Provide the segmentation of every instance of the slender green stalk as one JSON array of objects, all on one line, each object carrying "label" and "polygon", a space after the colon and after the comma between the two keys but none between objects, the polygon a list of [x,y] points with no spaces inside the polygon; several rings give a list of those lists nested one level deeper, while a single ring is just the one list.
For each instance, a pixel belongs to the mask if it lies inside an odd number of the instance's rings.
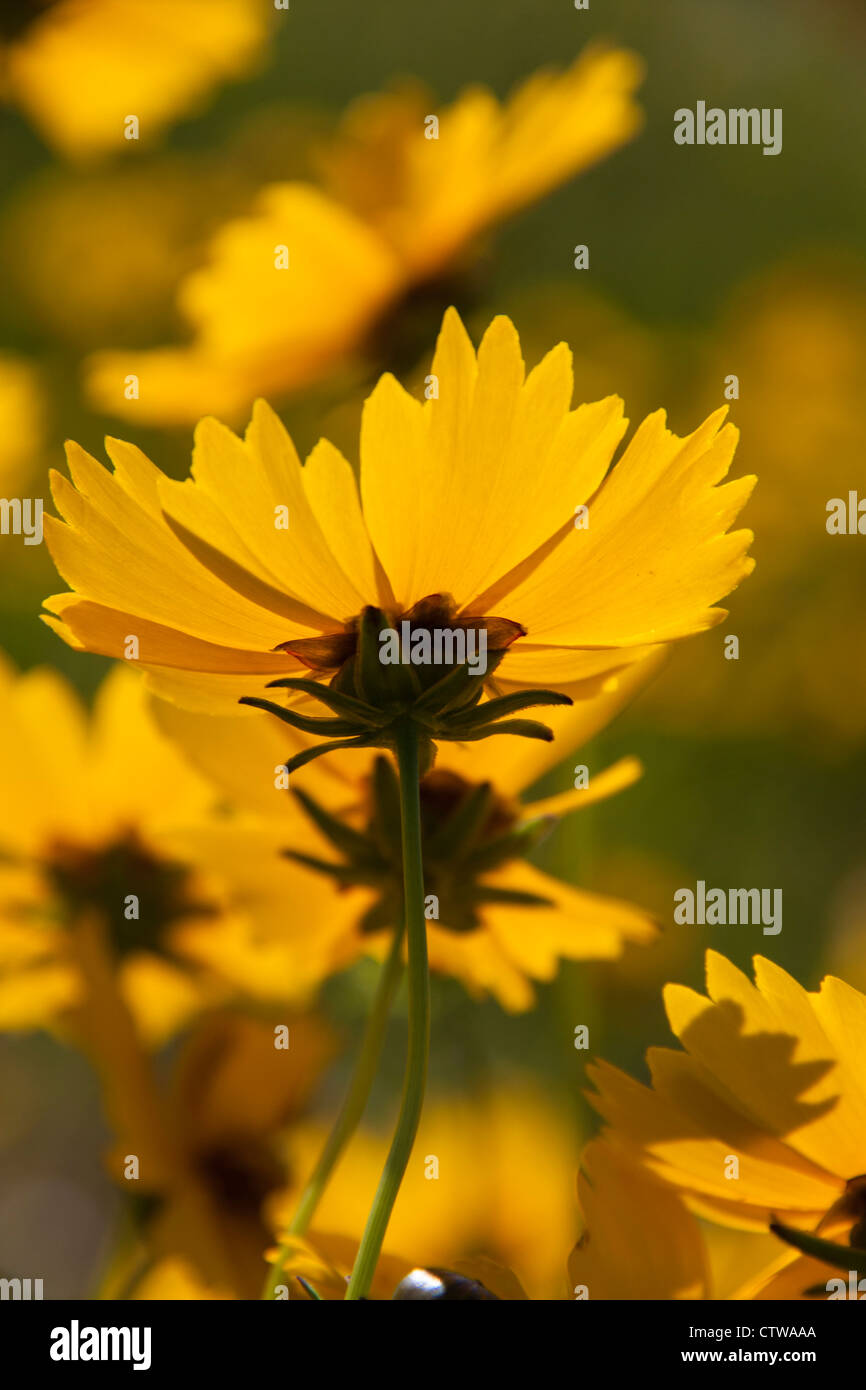
[{"label": "slender green stalk", "polygon": [[408,950],[409,1038],[404,1085],[400,1111],[392,1143],[367,1221],[346,1295],[346,1300],[360,1300],[368,1295],[392,1210],[406,1170],[417,1131],[424,1099],[429,1049],[430,1009],[420,810],[418,736],[411,722],[406,721],[397,734],[397,757],[400,785],[404,898]]},{"label": "slender green stalk", "polygon": [[[389,1013],[402,973],[402,945],[404,930],[402,924],[395,932],[389,952],[381,972],[373,1005],[347,1095],[312,1174],[305,1187],[287,1231],[288,1236],[300,1237],[306,1233],[336,1164],[358,1125],[366,1105],[379,1064]],[[285,1263],[293,1247],[293,1241],[289,1238],[281,1247],[265,1283],[262,1299],[272,1299],[280,1281]]]}]

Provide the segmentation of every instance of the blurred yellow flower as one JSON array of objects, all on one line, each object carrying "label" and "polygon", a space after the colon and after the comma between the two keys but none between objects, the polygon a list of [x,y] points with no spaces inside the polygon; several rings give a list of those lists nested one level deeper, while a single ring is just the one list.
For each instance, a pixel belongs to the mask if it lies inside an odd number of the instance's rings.
[{"label": "blurred yellow flower", "polygon": [[[239,1015],[218,1014],[200,1022],[184,1043],[173,1070],[164,1117],[184,1162],[206,1203],[212,1231],[232,1280],[221,1296],[256,1297],[262,1284],[263,1252],[271,1237],[263,1209],[267,1199],[285,1187],[287,1170],[280,1133],[299,1123],[336,1045],[331,1029],[313,1015],[282,1014],[276,1021],[288,1030],[286,1048],[276,1048],[273,1022]],[[196,1277],[197,1231],[189,1223],[189,1210],[169,1199],[142,1221],[135,1246],[115,1262],[101,1295],[115,1297],[118,1286],[132,1288],[134,1297],[175,1299],[219,1296],[199,1283],[202,1276],[214,1279],[217,1271],[204,1267]]]},{"label": "blurred yellow flower", "polygon": [[571,353],[560,343],[526,377],[517,332],[508,318],[496,317],[475,353],[457,312],[447,311],[431,368],[439,394],[421,404],[385,374],[366,403],[362,422],[360,499],[351,466],[328,442],[320,441],[303,467],[281,422],[264,402],[258,402],[244,441],[210,418],[198,425],[191,479],[170,481],[133,445],[109,440],[113,477],[75,444],[68,449],[73,484],[55,473],[54,496],[65,522],[45,519],[46,538],[57,567],[75,591],[48,599],[49,622],[71,646],[123,657],[131,634],[155,692],[210,710],[263,693],[268,681],[305,667],[330,675],[352,655],[360,612],[377,604],[396,620],[420,601],[433,600],[467,622],[498,614],[514,640],[496,676],[517,685],[596,683],[656,646],[713,626],[725,613],[712,605],[751,571],[748,530],[726,533],[754,485],[750,477],[717,486],[730,467],[738,435],[719,410],[683,440],[667,430],[661,410],[644,420],[613,469],[610,461],[628,425],[616,396],[572,410]]},{"label": "blurred yellow flower", "polygon": [[[443,745],[433,771],[422,781],[420,790],[425,842],[425,884],[438,900],[427,928],[431,969],[460,979],[474,995],[493,994],[506,1010],[526,1010],[534,1001],[532,982],[552,979],[561,959],[611,959],[619,956],[627,942],[647,943],[657,932],[648,914],[619,899],[584,891],[536,869],[525,857],[539,836],[566,816],[618,792],[641,776],[638,760],[628,757],[577,786],[570,770],[563,791],[539,801],[524,800],[527,790],[572,750],[587,743],[616,714],[659,663],[653,658],[635,665],[595,696],[551,711],[552,745],[507,738],[494,750],[489,742]],[[259,716],[208,717],[157,701],[159,725],[204,775],[259,817],[241,861],[211,852],[237,899],[250,900],[237,884],[259,874],[268,887],[267,899],[253,910],[260,940],[298,939],[297,954],[316,958],[324,975],[365,952],[381,955],[403,914],[399,836],[383,825],[389,782],[385,761],[364,750],[338,752],[305,769],[302,794],[313,820],[301,823],[296,799],[274,790],[287,755],[310,743],[306,736]],[[315,930],[296,912],[286,913],[273,868],[260,868],[263,844],[274,854],[290,855],[310,880],[332,881],[339,906],[319,912]],[[234,978],[260,972],[273,988],[274,962],[241,947],[246,966],[232,966]],[[331,815],[355,838],[364,835],[363,863],[355,876],[340,828],[330,840]],[[449,832],[474,804],[481,819],[467,848],[452,842]],[[306,902],[315,889],[301,885]]]},{"label": "blurred yellow flower", "polygon": [[[227,223],[213,239],[208,263],[181,283],[178,306],[194,332],[190,346],[147,351],[105,351],[93,357],[87,378],[92,399],[107,413],[166,423],[190,423],[213,409],[232,421],[245,415],[257,394],[277,395],[309,385],[361,350],[387,314],[412,290],[442,279],[481,232],[619,146],[636,132],[642,119],[632,96],[641,76],[641,63],[629,52],[598,48],[587,51],[567,71],[534,74],[502,105],[484,88],[470,88],[437,116],[432,96],[412,85],[362,99],[349,109],[331,147],[321,152],[321,186],[294,181],[268,185],[250,215]],[[139,379],[141,393],[129,398],[125,387],[130,374]]]},{"label": "blurred yellow flower", "polygon": [[[754,958],[755,985],[719,953],[707,952],[707,998],[678,984],[664,990],[668,1019],[686,1051],[651,1049],[647,1058],[653,1085],[646,1087],[603,1062],[588,1069],[598,1093],[590,1097],[606,1122],[608,1141],[638,1156],[651,1172],[684,1194],[693,1209],[710,1220],[747,1230],[766,1231],[772,1220],[817,1233],[830,1241],[863,1247],[866,1224],[866,1091],[862,1063],[866,1038],[866,997],[832,975],[825,978],[819,991],[810,994],[780,967],[761,957]],[[824,1265],[801,1257],[780,1241],[777,1258],[753,1282],[753,1292],[766,1297],[797,1297],[814,1284]]]},{"label": "blurred yellow flower", "polygon": [[729,298],[724,314],[703,339],[696,335],[689,364],[677,372],[676,337],[669,328],[657,335],[655,359],[668,362],[666,399],[672,408],[710,410],[722,397],[726,383],[735,375],[739,394],[735,407],[742,434],[741,467],[760,467],[762,481],[750,509],[750,520],[763,545],[759,571],[733,631],[739,640],[739,660],[725,660],[724,638],[685,650],[647,700],[653,715],[679,731],[709,721],[720,731],[794,734],[817,752],[837,756],[841,744],[862,740],[866,731],[866,636],[860,603],[850,601],[866,587],[866,553],[855,536],[828,534],[828,504],[838,498],[847,506],[850,491],[863,493],[855,463],[866,452],[866,425],[862,409],[862,385],[866,372],[866,268],[861,260],[837,253],[801,255],[743,283]]},{"label": "blurred yellow flower", "polygon": [[245,73],[263,45],[268,28],[266,7],[243,0],[172,0],[168,4],[147,0],[55,0],[50,3],[12,6],[0,28],[0,95],[22,108],[47,140],[65,155],[78,158],[101,154],[124,147],[126,122],[137,117],[140,139],[147,142],[173,118],[198,106],[217,83]]},{"label": "blurred yellow flower", "polygon": [[[574,1180],[579,1151],[579,1133],[566,1105],[545,1094],[537,1083],[518,1076],[475,1095],[431,1097],[388,1230],[384,1254],[413,1264],[457,1267],[482,1255],[514,1270],[532,1298],[562,1298],[566,1293],[566,1254],[578,1230]],[[334,1236],[344,1237],[349,1257],[363,1230],[369,1204],[388,1145],[387,1136],[361,1129],[348,1148],[344,1160],[325,1192],[309,1240],[313,1247],[337,1253]],[[292,1171],[305,1172],[311,1167],[324,1136],[315,1125],[295,1126],[285,1143]],[[297,1196],[292,1189],[270,1204],[277,1231],[291,1213]]]},{"label": "blurred yellow flower", "polygon": [[[236,885],[233,899],[219,868],[234,856],[248,858],[248,835],[214,816],[215,791],[177,753],[151,719],[142,683],[120,667],[102,685],[91,722],[68,684],[55,672],[41,668],[18,678],[5,664],[0,673],[0,947],[0,1030],[28,1030],[45,1026],[88,1033],[88,1013],[100,1006],[92,969],[117,974],[117,988],[143,1039],[157,1045],[202,1009],[239,990],[270,998],[299,998],[322,978],[315,945],[301,954],[281,935],[277,948],[268,949],[267,920],[249,919],[258,899],[270,899],[281,916],[286,893],[320,925],[322,942],[329,941],[323,910],[339,915],[337,896],[307,874],[263,850],[258,897]],[[282,973],[263,980],[265,964],[273,968],[276,956]]]}]

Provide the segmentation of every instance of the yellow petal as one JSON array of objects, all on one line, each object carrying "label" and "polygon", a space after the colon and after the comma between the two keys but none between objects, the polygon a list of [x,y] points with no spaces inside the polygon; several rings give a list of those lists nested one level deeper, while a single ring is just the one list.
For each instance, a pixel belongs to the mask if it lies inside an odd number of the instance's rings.
[{"label": "yellow petal", "polygon": [[[542,707],[527,713],[552,728],[555,740],[549,744],[515,737],[492,738],[471,744],[441,743],[437,753],[437,766],[446,767],[471,780],[490,780],[499,792],[513,797],[525,792],[608,725],[634,695],[659,669],[663,653],[652,653],[649,657],[606,679],[600,691],[590,695],[575,689],[564,693],[573,694],[574,705]],[[616,790],[614,782],[596,782],[600,775],[593,772],[590,787],[574,793],[576,804],[590,804],[586,799],[592,787],[595,800]],[[573,786],[573,772],[563,764],[563,785],[569,788]],[[624,787],[635,767],[626,763],[623,768]],[[504,682],[500,685],[504,695],[519,688]],[[546,813],[536,804],[530,808],[533,813]],[[611,768],[604,778],[615,776]]]},{"label": "yellow petal", "polygon": [[531,1007],[535,997],[533,989],[522,970],[512,962],[507,953],[503,951],[491,933],[484,931],[459,933],[428,924],[428,949],[431,968],[458,978],[470,994],[481,997],[489,993],[509,1012],[521,1012]]},{"label": "yellow petal", "polygon": [[[51,475],[55,500],[68,525],[46,516],[44,522],[46,540],[58,570],[81,597],[185,631],[204,640],[244,648],[272,649],[282,638],[285,624],[214,578],[196,562],[166,526],[151,519],[144,510],[128,500],[120,483],[104,474],[110,485],[91,499],[58,474]],[[182,608],[178,603],[178,594],[184,595]]]},{"label": "yellow petal", "polygon": [[684,441],[666,430],[661,412],[647,418],[589,505],[588,529],[571,529],[557,547],[506,596],[508,615],[526,625],[530,642],[589,647],[629,646],[671,640],[704,629],[719,620],[719,611],[710,606],[737,585],[754,566],[745,553],[752,536],[746,531],[724,534],[751,491],[754,479],[744,478],[720,487],[714,486],[730,467],[738,434],[730,425],[720,429],[723,411],[719,411]]},{"label": "yellow petal", "polygon": [[[238,688],[233,703],[243,694],[255,693],[249,675],[260,675],[262,685],[279,675],[299,674],[299,663],[280,652],[243,650],[200,640],[184,632],[65,593],[52,596],[43,602],[57,617],[43,619],[75,647],[119,659],[134,660],[145,670],[154,665],[179,668],[201,674],[205,683],[209,672],[233,678]],[[137,656],[129,644],[130,636],[137,639]]]},{"label": "yellow petal", "polygon": [[87,156],[125,146],[124,124],[130,112],[138,115],[141,139],[147,140],[177,114],[198,104],[203,96],[222,79],[240,75],[250,65],[266,34],[265,13],[241,0],[176,0],[170,7],[155,6],[147,0],[95,0],[87,5],[64,0],[47,8],[5,53],[8,87],[46,137],[68,155]]},{"label": "yellow petal", "polygon": [[[338,360],[357,349],[373,323],[404,284],[404,268],[378,233],[318,190],[302,184],[275,184],[264,190],[253,213],[224,225],[211,243],[208,264],[187,279],[180,293],[180,308],[195,329],[191,348],[147,354],[119,353],[98,356],[91,362],[91,390],[102,404],[139,419],[170,422],[191,421],[212,411],[235,416],[261,394],[280,394],[300,388],[321,376]],[[123,382],[130,372],[140,376],[140,399],[123,403]],[[173,379],[179,373],[187,402]]]},{"label": "yellow petal", "polygon": [[527,804],[525,808],[525,819],[529,820],[538,816],[551,815],[562,817],[605,799],[634,784],[643,775],[643,767],[639,760],[633,757],[625,757],[600,773],[594,774],[586,787],[573,789]]},{"label": "yellow petal", "polygon": [[382,379],[366,404],[362,428],[362,490],[370,534],[399,602],[406,607],[430,593],[450,592],[463,608],[496,612],[497,583],[551,538],[598,485],[625,427],[620,400],[614,398],[570,413],[572,382],[570,351],[561,344],[525,379],[519,341],[513,324],[506,317],[495,318],[483,337],[476,359],[459,316],[451,309],[445,315],[432,367],[439,395],[419,405],[390,376]]},{"label": "yellow petal", "polygon": [[500,947],[518,967],[537,979],[550,979],[555,973],[560,959],[613,959],[621,954],[627,941],[647,942],[656,935],[657,927],[648,914],[626,902],[578,889],[546,874],[526,862],[514,861],[490,876],[491,885],[539,895],[552,901],[550,907],[516,907],[500,904],[484,906],[484,925]]},{"label": "yellow petal", "polygon": [[852,1090],[835,1058],[834,1048],[811,1008],[811,997],[785,972],[765,960],[760,962],[756,985],[717,952],[707,952],[707,981],[712,1003],[680,986],[668,986],[664,996],[671,1026],[691,1054],[701,1061],[737,1100],[744,1113],[829,1172],[848,1178],[861,1172],[862,1140],[856,1129],[862,1113],[862,1092]]},{"label": "yellow petal", "polygon": [[540,72],[529,79],[501,106],[489,92],[475,86],[464,91],[453,105],[441,112],[438,140],[427,139],[421,127],[413,140],[404,139],[396,161],[402,173],[402,189],[391,195],[378,219],[384,233],[395,243],[416,274],[431,275],[485,226],[529,203],[630,138],[640,126],[640,114],[632,95],[642,75],[641,63],[627,51],[590,48],[565,72]]},{"label": "yellow petal", "polygon": [[698,1225],[678,1194],[609,1143],[596,1139],[584,1150],[578,1182],[578,1195],[585,1225],[584,1235],[569,1258],[569,1280],[573,1294],[580,1285],[590,1299],[652,1300],[657,1299],[694,1299],[708,1296],[708,1273],[706,1253]]}]

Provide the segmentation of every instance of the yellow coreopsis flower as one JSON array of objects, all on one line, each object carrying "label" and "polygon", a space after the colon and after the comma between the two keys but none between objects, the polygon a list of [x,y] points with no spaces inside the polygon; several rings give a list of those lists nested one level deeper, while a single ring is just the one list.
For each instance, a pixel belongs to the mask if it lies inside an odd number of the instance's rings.
[{"label": "yellow coreopsis flower", "polygon": [[[103,971],[116,972],[119,992],[144,1040],[157,1044],[201,1009],[239,990],[260,998],[299,998],[322,978],[315,943],[301,954],[282,934],[277,945],[269,944],[266,917],[249,920],[258,899],[236,883],[231,892],[219,868],[232,857],[249,857],[244,828],[214,816],[215,790],[184,761],[151,719],[141,681],[121,667],[101,687],[91,722],[66,681],[48,669],[18,677],[4,665],[0,682],[0,1029],[17,1030],[57,1026],[86,1036],[88,1011],[98,1006]],[[321,928],[322,950],[328,946],[327,912],[341,907],[333,892],[287,862],[276,861],[277,883],[268,877],[271,858],[263,853],[256,893],[263,900],[288,892]],[[265,965],[281,971],[263,979]],[[94,931],[106,949],[98,951]]]},{"label": "yellow coreopsis flower", "polygon": [[[231,419],[245,414],[258,394],[276,395],[309,385],[384,331],[383,320],[414,289],[442,280],[474,239],[490,225],[531,202],[632,137],[642,119],[632,96],[642,74],[639,60],[623,50],[590,49],[564,72],[541,72],[529,79],[502,106],[485,88],[470,88],[437,116],[432,97],[413,86],[361,99],[350,109],[330,148],[322,152],[322,184],[278,183],[264,189],[252,214],[225,224],[212,241],[208,263],[182,283],[178,302],[194,333],[189,347],[99,353],[92,361],[88,383],[93,399],[110,414],[188,424],[212,409]],[[128,376],[139,378],[139,390],[128,399]]]},{"label": "yellow coreopsis flower", "polygon": [[[279,1138],[286,1128],[298,1125],[336,1047],[330,1028],[314,1015],[282,1011],[277,1017],[276,1031],[284,1032],[284,1047],[275,1047],[274,1021],[220,1012],[198,1023],[179,1050],[165,1098],[164,1122],[206,1205],[213,1242],[220,1252],[223,1277],[231,1276],[226,1292],[242,1297],[256,1297],[262,1282],[263,1252],[271,1237],[264,1210],[267,1198],[276,1196],[293,1177]],[[200,1264],[199,1231],[190,1224],[188,1208],[170,1197],[139,1222],[137,1242],[112,1264],[101,1293],[108,1299],[125,1287],[133,1297],[158,1298],[212,1297],[213,1290],[185,1289],[181,1269],[198,1264],[196,1279],[218,1281],[219,1269]],[[150,1272],[154,1259],[169,1260],[169,1265]],[[119,1152],[114,1167],[123,1169]],[[145,1172],[140,1186],[149,1188]]]},{"label": "yellow coreopsis flower", "polygon": [[47,0],[9,7],[0,29],[0,96],[22,107],[47,140],[71,157],[91,156],[124,146],[131,117],[139,122],[135,138],[146,141],[174,117],[189,110],[219,82],[247,71],[268,32],[265,8],[242,0]]},{"label": "yellow coreopsis flower", "polygon": [[[535,802],[525,796],[531,786],[606,725],[659,664],[653,657],[632,667],[595,696],[550,712],[555,741],[544,745],[519,739],[442,746],[435,768],[422,781],[420,790],[428,899],[428,949],[432,970],[458,978],[475,995],[491,994],[508,1010],[523,1011],[534,1003],[533,982],[553,979],[561,959],[614,959],[628,942],[648,942],[657,932],[651,916],[627,902],[582,890],[537,869],[525,858],[539,838],[564,817],[617,793],[642,775],[638,760],[628,756],[604,771],[566,775],[565,790]],[[204,774],[239,805],[253,811],[238,859],[220,854],[212,832],[205,832],[211,855],[240,898],[249,903],[256,877],[268,885],[255,904],[257,949],[245,944],[236,924],[224,934],[231,944],[221,967],[251,992],[262,993],[282,962],[265,955],[265,943],[297,942],[297,954],[314,953],[323,976],[365,953],[381,954],[403,917],[399,825],[389,821],[389,794],[395,791],[386,758],[363,752],[338,752],[305,770],[298,799],[285,795],[287,754],[309,744],[307,737],[259,715],[205,716],[159,701],[155,709],[161,727]],[[331,879],[339,905],[309,925],[278,883],[287,854],[311,880]],[[210,931],[208,956],[217,964],[216,936]],[[463,824],[474,807],[474,829]],[[265,856],[284,856],[268,867]],[[311,819],[299,814],[299,800]]]},{"label": "yellow coreopsis flower", "polygon": [[[851,1243],[853,1268],[866,1243],[866,1086],[862,1063],[866,1041],[866,997],[837,978],[826,976],[818,992],[808,992],[776,964],[756,956],[754,984],[724,957],[712,951],[707,953],[707,998],[683,986],[669,985],[664,993],[669,1020],[685,1051],[651,1049],[647,1056],[653,1084],[647,1088],[605,1063],[590,1067],[597,1094],[590,1096],[607,1123],[610,1141],[638,1155],[653,1173],[683,1193],[694,1210],[712,1221],[761,1232],[777,1221],[837,1244]],[[816,1259],[803,1258],[780,1242],[778,1258],[751,1286],[760,1296],[797,1297],[835,1272]]]},{"label": "yellow coreopsis flower", "polygon": [[432,366],[438,394],[421,403],[385,374],[366,403],[362,425],[360,495],[349,463],[327,441],[320,441],[303,467],[289,436],[268,405],[259,401],[243,441],[211,418],[198,425],[191,479],[170,481],[134,445],[108,440],[113,476],[75,444],[68,454],[73,481],[54,475],[55,498],[64,520],[45,519],[46,538],[57,567],[74,591],[48,600],[49,622],[70,645],[116,657],[135,655],[157,693],[211,711],[264,692],[268,682],[307,670],[330,677],[354,657],[361,615],[376,605],[391,619],[486,629],[504,686],[596,682],[660,645],[713,626],[725,613],[712,605],[751,571],[749,531],[727,532],[755,481],[744,477],[717,487],[730,467],[738,434],[719,410],[685,439],[668,431],[661,410],[644,420],[614,467],[610,462],[627,426],[618,397],[572,409],[571,352],[560,343],[526,376],[517,331],[506,317],[495,318],[476,353],[455,310],[445,316]]}]

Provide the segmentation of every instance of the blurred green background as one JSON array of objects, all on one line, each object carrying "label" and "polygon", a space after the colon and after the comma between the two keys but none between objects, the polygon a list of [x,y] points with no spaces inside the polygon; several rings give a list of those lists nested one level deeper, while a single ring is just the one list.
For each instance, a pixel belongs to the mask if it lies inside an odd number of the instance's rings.
[{"label": "blurred green background", "polygon": [[[18,113],[5,112],[0,147],[5,178],[0,227],[5,286],[0,309],[0,351],[35,367],[42,401],[24,474],[41,480],[69,435],[98,455],[105,431],[133,439],[177,477],[188,467],[189,430],[136,429],[90,413],[79,386],[81,358],[97,347],[157,345],[180,337],[173,290],[215,226],[248,205],[263,182],[304,173],[308,135],[327,127],[350,99],[405,74],[423,78],[445,102],[469,82],[487,83],[499,96],[539,66],[568,64],[588,39],[603,37],[633,49],[646,61],[645,130],[632,142],[492,235],[485,254],[479,301],[463,306],[475,334],[496,311],[514,316],[531,363],[561,338],[575,348],[578,396],[622,393],[632,424],[660,405],[682,433],[722,402],[725,375],[740,376],[731,417],[743,432],[734,471],[759,473],[760,484],[744,520],[755,529],[756,574],[730,599],[730,618],[673,654],[658,680],[579,760],[597,768],[633,752],[647,768],[640,785],[570,821],[539,852],[539,863],[580,885],[631,899],[652,910],[664,928],[659,942],[613,965],[565,966],[531,1013],[514,1018],[470,1001],[454,981],[436,983],[431,1087],[442,1092],[527,1065],[588,1133],[595,1121],[581,1097],[586,1054],[573,1049],[574,1026],[589,1023],[592,1051],[642,1076],[645,1047],[669,1040],[659,989],[668,978],[700,985],[704,949],[714,946],[745,968],[754,952],[767,954],[813,988],[828,967],[866,988],[866,568],[863,538],[826,535],[825,502],[866,480],[862,410],[866,342],[866,125],[861,114],[866,15],[856,0],[700,0],[606,0],[577,12],[569,0],[440,0],[430,6],[394,0],[292,0],[252,77],[221,86],[195,117],[178,120],[156,144],[81,167],[61,161]],[[64,1210],[64,1222],[41,1226],[36,1264],[53,1262],[68,1293],[81,1293],[98,1252],[107,1191],[93,1173],[100,1141],[97,1098],[84,1066],[47,1039],[0,1040],[11,1079],[2,1185],[19,1211]],[[36,618],[41,598],[59,586],[47,552],[4,538],[0,548],[0,644],[21,667],[52,663],[89,696],[109,663],[69,652]],[[753,147],[681,148],[673,143],[673,111],[703,98],[709,105],[784,108],[784,149],[775,159]],[[702,878],[710,885],[783,889],[783,932],[766,938],[758,926],[674,927],[673,892]],[[332,427],[351,457],[355,423],[318,392],[280,404],[302,453]],[[366,966],[328,985],[324,1004],[353,1039],[370,993]],[[403,1023],[397,1017],[376,1104],[383,1111],[400,1080]],[[324,1091],[325,1110],[339,1093],[343,1067],[337,1063]],[[574,244],[590,246],[590,270],[572,269]],[[739,661],[724,660],[724,635],[739,635]],[[544,791],[568,786],[561,771],[546,780]]]}]

